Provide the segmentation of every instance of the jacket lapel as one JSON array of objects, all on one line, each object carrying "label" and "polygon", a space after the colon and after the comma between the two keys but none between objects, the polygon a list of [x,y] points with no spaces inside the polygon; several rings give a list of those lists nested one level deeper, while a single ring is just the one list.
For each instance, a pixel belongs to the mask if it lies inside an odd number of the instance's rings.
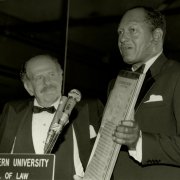
[{"label": "jacket lapel", "polygon": [[158,58],[153,64],[150,68],[151,73],[153,78],[156,79],[158,75],[163,69],[164,66],[167,62],[168,61],[164,54],[161,54]]},{"label": "jacket lapel", "polygon": [[31,100],[28,104],[28,106],[22,110],[22,111],[18,113],[19,118],[21,118],[22,119],[19,127],[17,131],[16,136],[14,147],[14,152],[23,153],[32,153],[36,152],[34,150],[32,138],[32,109],[33,103]]},{"label": "jacket lapel", "polygon": [[74,123],[73,123],[76,136],[78,145],[79,153],[82,164],[84,168],[86,167],[91,150],[90,143],[89,125],[89,113],[88,104],[86,103],[84,103],[82,104],[76,108],[78,115],[76,119],[75,117]]},{"label": "jacket lapel", "polygon": [[145,77],[144,81],[139,94],[135,107],[135,111],[136,110],[145,96],[150,88],[151,88],[154,82],[154,78],[152,77],[151,72],[152,71],[148,70]]},{"label": "jacket lapel", "polygon": [[163,55],[165,54],[161,54],[158,58],[153,64],[147,72],[141,89],[136,103],[135,108],[136,109],[140,106],[143,100],[146,96],[149,90],[150,90],[157,79],[159,75],[159,74],[163,69],[164,64],[167,62],[167,58]]}]

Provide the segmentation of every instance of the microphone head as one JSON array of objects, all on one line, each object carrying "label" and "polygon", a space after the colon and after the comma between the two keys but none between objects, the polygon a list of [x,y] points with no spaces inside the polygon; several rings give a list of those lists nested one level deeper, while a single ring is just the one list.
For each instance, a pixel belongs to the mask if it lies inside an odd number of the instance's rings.
[{"label": "microphone head", "polygon": [[68,93],[68,97],[72,97],[76,102],[79,102],[81,99],[81,92],[80,91],[76,89],[73,89]]}]

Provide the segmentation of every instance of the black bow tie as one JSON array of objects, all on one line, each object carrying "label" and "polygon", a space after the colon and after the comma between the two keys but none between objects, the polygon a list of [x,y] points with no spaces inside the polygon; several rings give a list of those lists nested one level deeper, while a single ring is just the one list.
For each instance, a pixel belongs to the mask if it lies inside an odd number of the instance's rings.
[{"label": "black bow tie", "polygon": [[33,112],[36,113],[40,113],[44,111],[46,111],[52,114],[56,111],[55,107],[54,106],[48,107],[42,107],[34,106],[33,108]]},{"label": "black bow tie", "polygon": [[145,64],[142,65],[135,70],[135,72],[143,73],[144,72]]}]

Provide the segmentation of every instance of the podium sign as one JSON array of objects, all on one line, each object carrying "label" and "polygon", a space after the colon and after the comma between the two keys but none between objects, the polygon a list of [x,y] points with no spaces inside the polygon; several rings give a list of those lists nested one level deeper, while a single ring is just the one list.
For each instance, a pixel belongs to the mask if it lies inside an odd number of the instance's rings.
[{"label": "podium sign", "polygon": [[102,121],[101,126],[96,139],[87,168],[83,180],[109,180],[111,176],[116,160],[120,150],[121,146],[112,140],[112,135],[116,127],[120,122],[122,120],[126,120],[133,119],[134,115],[134,107],[141,87],[145,76],[146,75],[135,72],[125,71],[121,71],[116,80],[114,87],[111,92],[106,105],[104,112]]},{"label": "podium sign", "polygon": [[55,158],[55,155],[50,154],[46,155],[28,154],[0,154],[0,180],[48,180],[54,180]]}]

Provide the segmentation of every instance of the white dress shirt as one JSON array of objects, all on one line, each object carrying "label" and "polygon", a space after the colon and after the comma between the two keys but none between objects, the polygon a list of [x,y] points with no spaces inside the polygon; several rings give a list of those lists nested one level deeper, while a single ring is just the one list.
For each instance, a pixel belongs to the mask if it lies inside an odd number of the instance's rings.
[{"label": "white dress shirt", "polygon": [[[37,154],[44,154],[44,148],[47,135],[52,121],[55,114],[56,113],[52,114],[45,111],[44,111],[40,113],[33,113],[32,120],[32,133],[33,143],[36,155]],[[72,128],[73,132],[73,158],[74,162],[75,172],[78,176],[83,177],[84,175],[84,170],[79,156],[79,152],[77,142],[76,136],[75,134],[74,127]],[[89,127],[90,134],[90,138],[92,138],[96,137],[96,133],[93,126],[91,124]],[[53,106],[57,109],[59,103],[59,99],[58,101],[51,105]],[[35,98],[34,103],[35,106],[40,106]]]},{"label": "white dress shirt", "polygon": [[[45,111],[44,111],[40,113],[33,113],[32,118],[32,135],[33,143],[36,155],[37,154],[44,154],[44,147],[48,132],[55,113],[52,114]],[[53,106],[57,109],[59,101],[59,100],[52,104],[52,106]],[[35,106],[39,106],[41,107],[38,103],[36,99],[34,100],[34,104]]]}]

